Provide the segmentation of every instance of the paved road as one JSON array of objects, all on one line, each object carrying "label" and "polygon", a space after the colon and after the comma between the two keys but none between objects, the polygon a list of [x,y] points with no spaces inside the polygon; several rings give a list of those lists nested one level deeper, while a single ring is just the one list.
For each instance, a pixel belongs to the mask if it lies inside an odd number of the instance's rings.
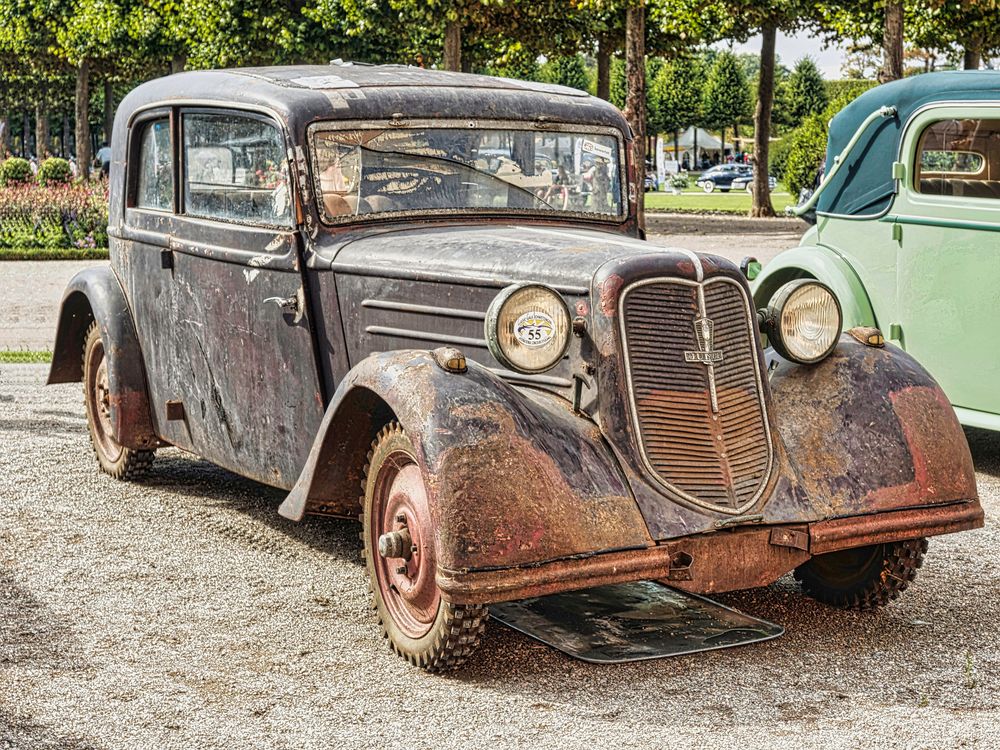
[{"label": "paved road", "polygon": [[[0,261],[0,299],[3,303],[0,313],[0,349],[50,350],[54,342],[54,321],[66,285],[76,272],[85,268],[101,265],[103,261]],[[668,217],[649,215],[650,240],[656,244],[679,246],[698,251],[718,253],[737,261],[747,255],[754,255],[764,263],[782,250],[796,245],[805,225],[798,221],[778,220],[771,222],[750,221],[741,217],[713,216],[708,217],[672,215]]]},{"label": "paved road", "polygon": [[88,446],[78,385],[43,387],[44,365],[0,366],[0,748],[103,750],[123,748],[567,748],[997,748],[1000,735],[1000,568],[996,564],[1000,535],[1000,435],[972,434],[988,527],[934,540],[918,579],[899,601],[878,614],[844,613],[805,599],[789,577],[769,588],[719,597],[731,606],[786,625],[785,636],[764,644],[655,662],[603,667],[579,663],[491,622],[476,664],[456,676],[426,676],[390,654],[368,611],[365,572],[358,558],[357,523],[316,519],[297,526],[275,515],[282,495],[175,450],[162,451],[144,484],[121,484],[97,472]]}]

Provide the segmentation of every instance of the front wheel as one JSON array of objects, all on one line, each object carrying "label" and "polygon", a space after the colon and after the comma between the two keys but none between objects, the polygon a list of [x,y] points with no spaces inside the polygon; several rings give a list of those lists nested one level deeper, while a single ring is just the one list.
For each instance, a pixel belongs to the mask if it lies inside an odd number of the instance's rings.
[{"label": "front wheel", "polygon": [[715,189],[715,183],[709,180],[704,182],[702,186],[704,193],[712,193]]},{"label": "front wheel", "polygon": [[94,452],[101,470],[114,478],[122,480],[136,480],[148,471],[155,453],[149,450],[134,449],[120,445],[114,438],[110,415],[110,391],[107,356],[96,321],[88,329],[83,350],[83,383],[89,433]]},{"label": "front wheel", "polygon": [[362,498],[363,552],[369,576],[372,604],[383,633],[396,653],[413,664],[433,672],[449,671],[462,665],[477,648],[488,614],[483,605],[456,605],[443,599],[435,581],[436,567],[435,537],[424,480],[410,440],[398,423],[392,422],[380,431],[373,443],[365,471],[364,494]]},{"label": "front wheel", "polygon": [[794,577],[801,582],[805,594],[829,605],[846,609],[867,610],[882,607],[898,597],[915,577],[928,547],[927,539],[914,539],[843,550],[815,556],[795,570]]}]

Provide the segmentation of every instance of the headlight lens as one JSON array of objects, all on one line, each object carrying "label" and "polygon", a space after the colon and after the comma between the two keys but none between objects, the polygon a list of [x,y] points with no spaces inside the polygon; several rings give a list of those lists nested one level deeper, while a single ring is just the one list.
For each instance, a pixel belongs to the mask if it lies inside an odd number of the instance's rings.
[{"label": "headlight lens", "polygon": [[553,368],[562,358],[568,345],[571,329],[570,312],[563,298],[551,288],[541,285],[530,284],[508,286],[494,299],[486,315],[485,335],[491,353],[504,367],[527,373],[538,373]]},{"label": "headlight lens", "polygon": [[787,359],[804,364],[815,363],[827,357],[835,348],[842,329],[842,315],[839,303],[832,291],[823,284],[813,280],[803,279],[787,283],[777,291],[767,309],[768,337],[778,354]]}]

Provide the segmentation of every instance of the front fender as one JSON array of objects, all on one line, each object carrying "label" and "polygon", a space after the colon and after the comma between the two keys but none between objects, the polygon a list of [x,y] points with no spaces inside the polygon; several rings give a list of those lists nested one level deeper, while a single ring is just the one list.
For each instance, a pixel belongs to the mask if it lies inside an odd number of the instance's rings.
[{"label": "front fender", "polygon": [[827,284],[834,292],[841,304],[845,329],[861,326],[877,326],[876,319],[867,293],[855,270],[840,255],[821,245],[797,247],[781,253],[768,263],[751,285],[755,305],[758,309],[765,307],[779,288],[787,282],[802,278],[812,278]]},{"label": "front fender", "polygon": [[[297,521],[307,512],[358,513],[362,465],[370,438],[382,419],[397,419],[410,438],[425,479],[436,533],[438,571],[464,571],[526,565],[613,550],[643,548],[653,544],[627,483],[594,423],[578,415],[562,400],[553,395],[514,388],[491,371],[471,360],[465,373],[446,372],[426,351],[398,351],[372,355],[357,365],[339,387],[327,411],[300,478],[278,512]],[[363,434],[363,452],[358,450],[358,434]],[[365,413],[377,415],[374,426]]]},{"label": "front fender", "polygon": [[972,460],[966,438],[949,401],[935,381],[914,359],[893,344],[878,348],[866,346],[844,333],[835,351],[825,361],[809,367],[782,362],[772,374],[771,387],[777,423],[800,489],[824,518],[871,514],[883,511],[976,500],[977,492]]},{"label": "front fender", "polygon": [[82,357],[86,334],[92,322],[97,321],[106,354],[110,392],[110,417],[114,439],[121,445],[133,448],[150,448],[159,443],[154,430],[149,401],[144,363],[129,308],[121,286],[109,265],[80,271],[69,282],[61,304],[51,365],[47,384],[53,384],[83,381]]}]

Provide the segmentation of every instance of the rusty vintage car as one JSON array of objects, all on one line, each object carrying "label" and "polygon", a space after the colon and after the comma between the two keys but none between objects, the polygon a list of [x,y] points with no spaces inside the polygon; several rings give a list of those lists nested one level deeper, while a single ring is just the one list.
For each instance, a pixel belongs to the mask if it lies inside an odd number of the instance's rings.
[{"label": "rusty vintage car", "polygon": [[123,99],[114,127],[110,210],[111,264],[76,275],[63,300],[49,383],[83,381],[90,434],[101,470],[130,481],[149,468],[157,447],[173,445],[289,493],[277,512],[295,521],[307,514],[359,518],[376,617],[396,652],[430,671],[456,667],[474,651],[490,604],[609,583],[654,579],[687,591],[709,593],[767,585],[793,569],[807,594],[834,605],[865,608],[886,604],[914,578],[929,537],[983,525],[968,445],[946,397],[918,363],[870,329],[841,333],[840,306],[825,285],[801,279],[780,287],[763,310],[754,309],[744,272],[724,258],[644,243],[636,199],[642,175],[631,160],[631,132],[617,108],[575,90],[526,82],[393,66],[333,65],[189,72],[146,83]]}]

